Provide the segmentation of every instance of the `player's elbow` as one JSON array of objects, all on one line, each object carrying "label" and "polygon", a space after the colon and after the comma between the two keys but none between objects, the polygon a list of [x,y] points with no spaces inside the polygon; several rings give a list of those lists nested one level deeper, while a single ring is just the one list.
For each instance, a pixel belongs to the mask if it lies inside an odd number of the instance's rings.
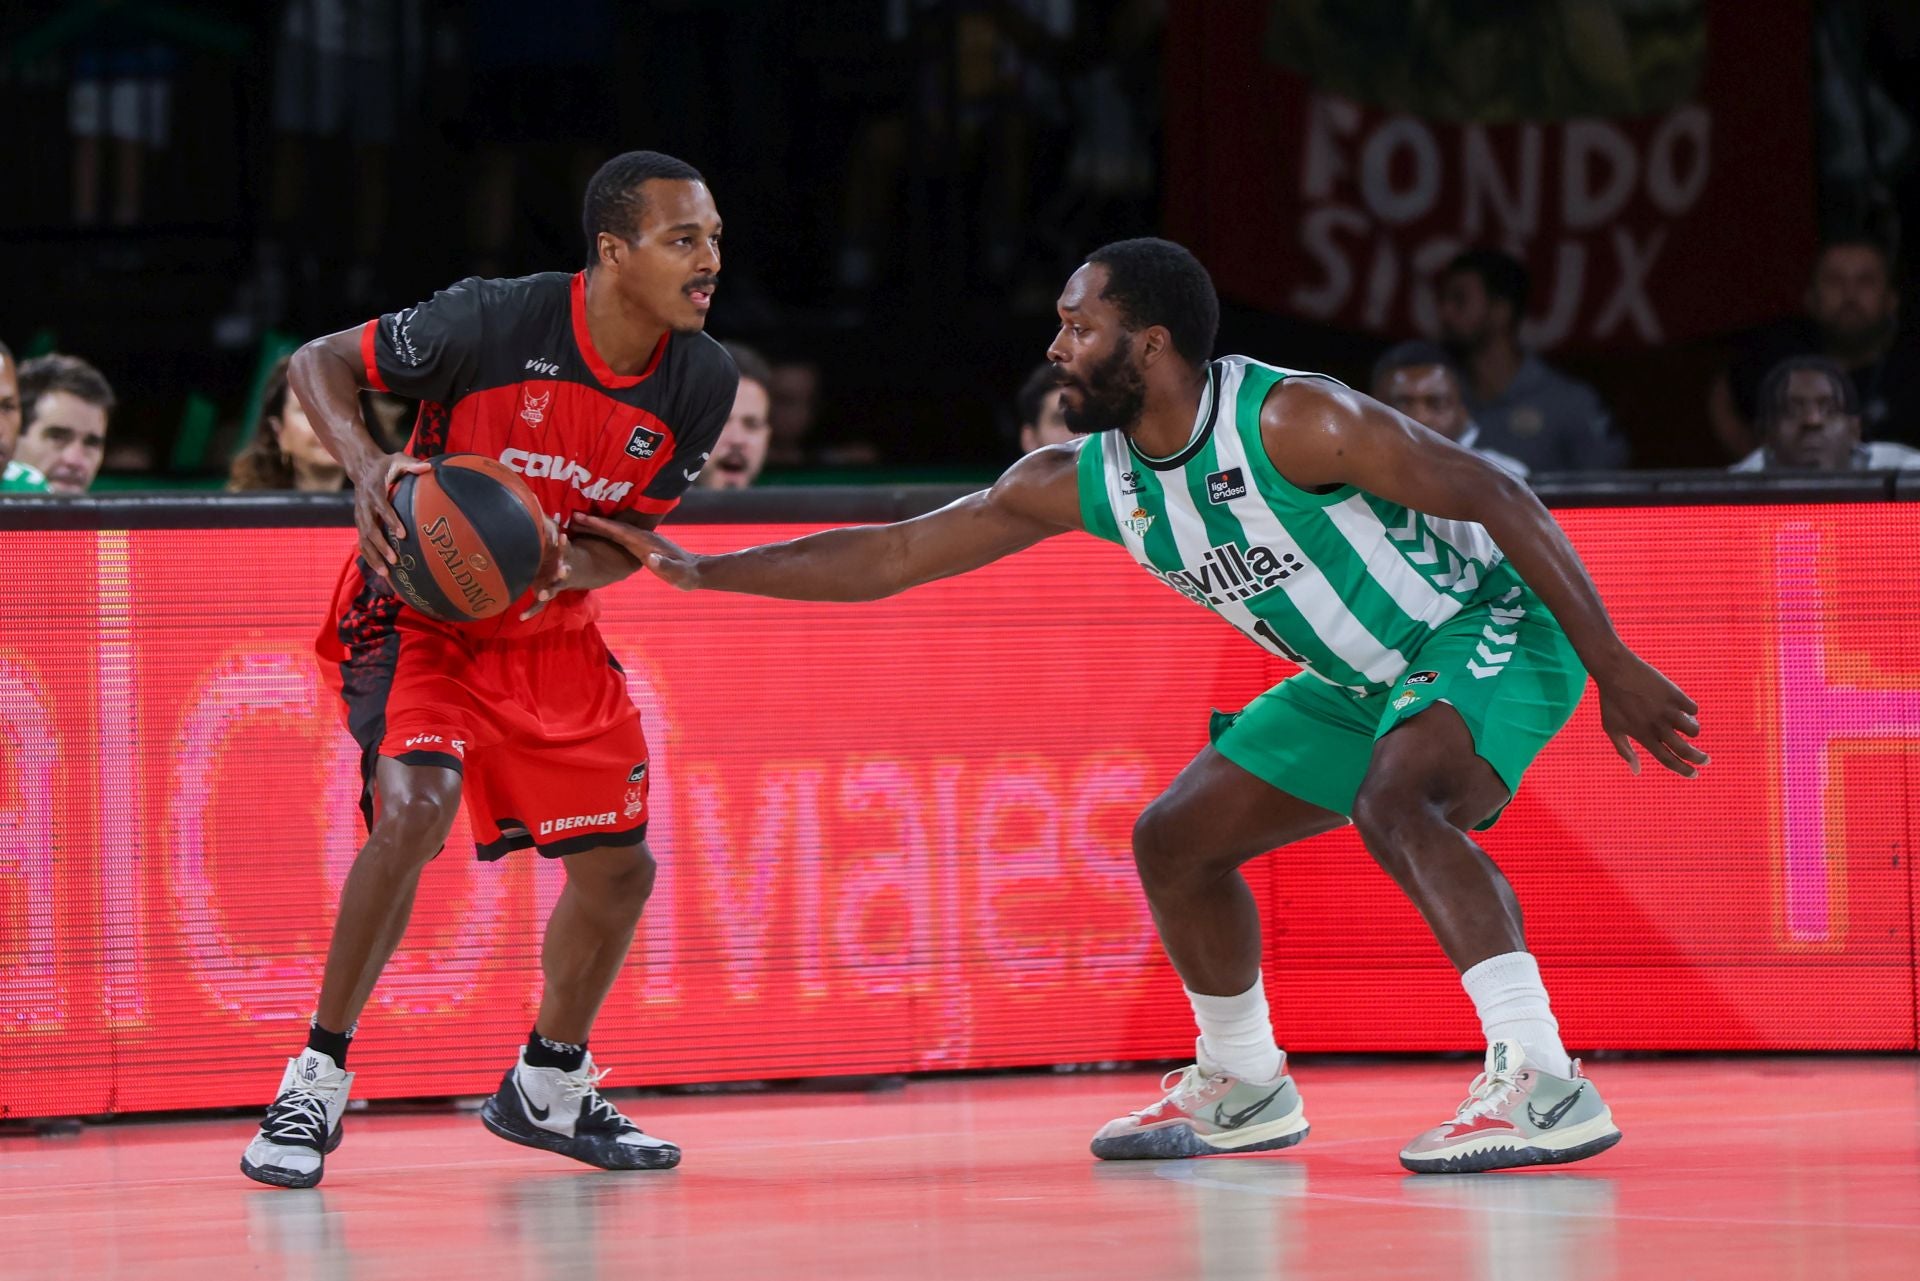
[{"label": "player's elbow", "polygon": [[310,340],[297,349],[289,361],[288,379],[297,389],[302,385],[314,387],[337,382],[342,390],[352,393],[367,385],[357,331],[343,331]]}]

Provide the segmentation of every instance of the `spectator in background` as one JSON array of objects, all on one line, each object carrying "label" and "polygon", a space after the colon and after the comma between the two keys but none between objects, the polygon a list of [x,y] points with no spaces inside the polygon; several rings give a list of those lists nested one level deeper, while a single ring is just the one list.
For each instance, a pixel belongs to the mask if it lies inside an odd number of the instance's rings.
[{"label": "spectator in background", "polygon": [[1032,371],[1016,395],[1016,409],[1019,420],[1019,446],[1023,455],[1049,444],[1063,443],[1076,439],[1078,435],[1067,426],[1062,405],[1062,390],[1055,367],[1047,361]]},{"label": "spectator in background", "polygon": [[807,438],[812,431],[817,410],[819,376],[817,367],[808,362],[785,362],[773,367],[769,374],[769,420],[771,436],[767,458],[770,464],[781,467],[800,467],[808,464]]},{"label": "spectator in background", "polygon": [[699,488],[728,490],[749,488],[765,466],[771,435],[769,416],[771,370],[766,360],[751,348],[735,343],[722,344],[732,357],[740,375],[732,410],[704,468],[699,473],[695,483]]},{"label": "spectator in background", "polygon": [[22,419],[17,366],[12,352],[4,343],[0,343],[0,492],[44,492],[46,488],[45,478],[36,470],[15,461],[13,457],[21,431]]},{"label": "spectator in background", "polygon": [[1888,470],[1920,467],[1920,449],[1892,442],[1861,443],[1860,403],[1855,382],[1837,360],[1821,355],[1801,355],[1779,362],[1767,375],[1758,391],[1758,408],[1763,444],[1729,469],[1736,472],[1791,470],[1831,472],[1857,470]]},{"label": "spectator in background", "polygon": [[1817,255],[1805,297],[1805,314],[1769,325],[1749,335],[1740,345],[1730,366],[1714,383],[1709,398],[1709,419],[1716,437],[1733,454],[1757,444],[1755,433],[1762,380],[1787,357],[1818,353],[1834,359],[1848,373],[1860,409],[1862,434],[1868,439],[1920,444],[1920,339],[1899,333],[1899,297],[1888,250],[1872,240],[1848,238],[1829,241]]},{"label": "spectator in background", "polygon": [[1480,440],[1481,430],[1468,413],[1464,399],[1464,378],[1445,349],[1433,342],[1416,340],[1401,343],[1385,351],[1373,366],[1370,389],[1373,397],[1431,430],[1476,453],[1520,479],[1528,478],[1529,468],[1517,458],[1484,446]]},{"label": "spectator in background", "polygon": [[1438,313],[1443,338],[1466,372],[1466,406],[1482,432],[1479,446],[1513,456],[1534,472],[1605,470],[1624,465],[1625,445],[1612,431],[1609,414],[1594,389],[1556,372],[1520,344],[1519,331],[1531,284],[1525,265],[1506,253],[1484,247],[1459,254],[1441,275]]},{"label": "spectator in background", "polygon": [[818,430],[818,411],[820,396],[820,372],[818,366],[808,360],[778,362],[771,366],[768,416],[771,433],[767,464],[776,467],[864,467],[879,462],[879,449],[870,440],[842,437],[821,441]]},{"label": "spectator in background", "polygon": [[28,360],[18,370],[23,422],[17,450],[18,460],[44,474],[49,493],[71,496],[85,494],[94,482],[104,458],[109,416],[116,400],[109,384],[99,371],[81,358],[55,353]]},{"label": "spectator in background", "polygon": [[300,402],[288,384],[289,354],[277,361],[268,374],[260,414],[248,443],[233,459],[228,490],[234,492],[292,491],[305,492],[336,492],[346,488],[346,473],[317,437]]}]

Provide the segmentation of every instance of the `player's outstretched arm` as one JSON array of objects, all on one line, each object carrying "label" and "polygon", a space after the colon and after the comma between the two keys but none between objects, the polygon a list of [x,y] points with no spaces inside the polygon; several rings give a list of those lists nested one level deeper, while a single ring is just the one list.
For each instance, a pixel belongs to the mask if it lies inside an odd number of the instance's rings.
[{"label": "player's outstretched arm", "polygon": [[1075,471],[1076,449],[1072,444],[1041,449],[1015,463],[991,488],[967,496],[933,513],[894,524],[837,529],[720,555],[695,555],[652,532],[594,518],[577,517],[573,525],[623,546],[666,582],[685,590],[718,590],[797,600],[860,601],[884,598],[917,585],[976,569],[1063,531],[1082,528]]},{"label": "player's outstretched arm", "polygon": [[1635,655],[1618,637],[1587,571],[1556,521],[1527,485],[1474,454],[1368,397],[1318,381],[1287,379],[1270,392],[1262,414],[1262,435],[1269,455],[1283,477],[1304,488],[1349,484],[1433,517],[1480,522],[1559,622],[1599,688],[1604,728],[1621,756],[1638,772],[1634,740],[1669,770],[1691,778],[1709,757],[1689,740],[1698,734],[1697,705],[1661,673]]}]

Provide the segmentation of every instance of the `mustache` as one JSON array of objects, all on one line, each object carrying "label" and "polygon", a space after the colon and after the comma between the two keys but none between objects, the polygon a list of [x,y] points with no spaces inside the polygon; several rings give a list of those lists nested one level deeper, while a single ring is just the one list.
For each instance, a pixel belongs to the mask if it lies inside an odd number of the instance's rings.
[{"label": "mustache", "polygon": [[717,276],[708,275],[696,278],[683,287],[683,292],[692,292],[696,291],[712,293],[717,285]]}]

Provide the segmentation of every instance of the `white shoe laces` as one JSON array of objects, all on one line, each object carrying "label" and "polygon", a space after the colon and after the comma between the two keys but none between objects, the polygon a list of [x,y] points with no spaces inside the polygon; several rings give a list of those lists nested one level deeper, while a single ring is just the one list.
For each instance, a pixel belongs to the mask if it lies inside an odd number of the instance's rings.
[{"label": "white shoe laces", "polygon": [[1198,1063],[1179,1069],[1172,1070],[1163,1075],[1159,1086],[1166,1092],[1164,1097],[1145,1108],[1135,1111],[1133,1115],[1143,1117],[1153,1114],[1157,1114],[1170,1105],[1177,1105],[1187,1112],[1192,1110],[1186,1101],[1200,1095],[1210,1077],[1202,1075]]},{"label": "white shoe laces", "polygon": [[1483,1071],[1472,1081],[1468,1097],[1457,1109],[1456,1116],[1462,1120],[1490,1114],[1502,1103],[1510,1092],[1518,1088],[1518,1083],[1511,1075],[1491,1073]]},{"label": "white shoe laces", "polygon": [[620,1127],[638,1128],[599,1093],[598,1085],[611,1071],[610,1067],[595,1069],[583,1066],[582,1072],[564,1074],[561,1079],[561,1091],[568,1100],[584,1100],[583,1115]]}]

